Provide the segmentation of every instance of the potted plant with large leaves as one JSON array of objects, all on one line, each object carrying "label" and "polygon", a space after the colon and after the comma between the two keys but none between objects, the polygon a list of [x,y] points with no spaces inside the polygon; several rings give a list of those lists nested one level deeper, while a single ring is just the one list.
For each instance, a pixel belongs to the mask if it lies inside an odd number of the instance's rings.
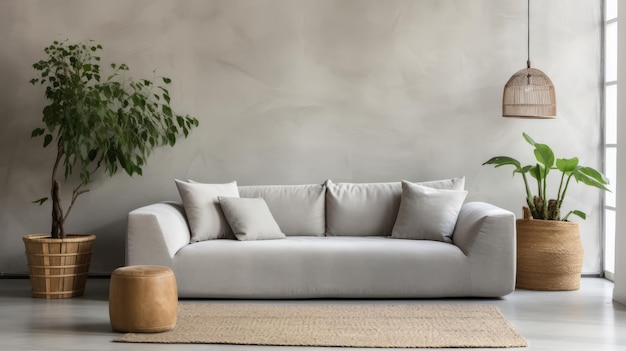
[{"label": "potted plant with large leaves", "polygon": [[[83,295],[95,235],[78,235],[66,234],[64,225],[79,196],[89,191],[92,176],[99,172],[112,176],[122,169],[129,175],[142,174],[142,168],[154,147],[165,145],[173,146],[180,135],[188,136],[191,129],[198,126],[198,120],[191,116],[174,114],[170,104],[170,96],[167,87],[172,81],[167,77],[133,80],[127,76],[129,69],[126,64],[111,64],[106,67],[111,72],[105,76],[102,72],[100,55],[102,46],[91,41],[72,43],[66,41],[55,41],[43,50],[48,56],[32,65],[39,75],[29,82],[45,86],[45,96],[50,103],[43,109],[43,126],[35,128],[30,137],[43,137],[43,146],[55,148],[53,167],[51,171],[50,196],[33,201],[42,204],[50,199],[52,203],[51,233],[26,235],[22,238],[26,247],[30,276],[33,289],[33,297],[50,298],[65,298]],[[62,203],[60,181],[72,187],[70,199]]]},{"label": "potted plant with large leaves", "polygon": [[[586,220],[586,213],[574,209],[561,216],[561,208],[572,180],[590,186],[609,191],[607,187],[609,181],[602,173],[593,168],[580,165],[578,157],[556,159],[554,153],[548,145],[536,142],[524,132],[523,137],[533,148],[536,163],[524,166],[516,159],[506,156],[494,157],[484,163],[499,167],[511,165],[514,169],[513,174],[520,174],[523,180],[526,197],[526,205],[523,218],[516,221],[517,237],[517,272],[516,287],[534,290],[575,290],[579,289],[583,258],[583,251],[578,223],[568,221],[572,214]],[[555,198],[548,195],[548,176],[553,172],[560,172],[558,188]],[[528,175],[536,181],[536,194],[531,189]]]}]

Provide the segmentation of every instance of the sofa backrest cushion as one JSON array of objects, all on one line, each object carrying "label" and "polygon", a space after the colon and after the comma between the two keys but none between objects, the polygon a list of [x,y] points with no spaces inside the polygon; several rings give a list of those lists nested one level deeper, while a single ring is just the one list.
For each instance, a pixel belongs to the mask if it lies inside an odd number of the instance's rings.
[{"label": "sofa backrest cushion", "polygon": [[324,236],[325,232],[325,185],[319,184],[311,184],[307,185],[275,185],[239,186],[239,193],[240,197],[249,198],[254,198],[259,197],[264,199],[281,230],[286,236]]},{"label": "sofa backrest cushion", "polygon": [[[391,236],[392,230],[396,220],[400,204],[402,189],[401,182],[375,183],[334,183],[329,179],[326,183],[327,188],[326,197],[326,235],[331,236]],[[441,189],[464,190],[464,177],[449,179],[415,183],[425,186]]]}]

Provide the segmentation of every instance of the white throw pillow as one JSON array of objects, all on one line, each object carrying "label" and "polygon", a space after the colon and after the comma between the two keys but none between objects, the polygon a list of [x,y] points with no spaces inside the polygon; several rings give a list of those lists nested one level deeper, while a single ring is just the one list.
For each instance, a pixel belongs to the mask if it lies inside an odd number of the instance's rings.
[{"label": "white throw pillow", "polygon": [[429,181],[419,182],[413,182],[413,184],[416,184],[429,187],[438,189],[459,190],[464,190],[465,180],[465,176],[462,177],[447,179]]},{"label": "white throw pillow", "polygon": [[268,206],[263,198],[255,198],[221,197],[220,195],[219,199],[223,212],[233,232],[237,239],[242,241],[253,240],[280,239],[285,238],[285,235],[280,229],[273,217]]},{"label": "white throw pillow", "polygon": [[236,181],[224,184],[217,184],[191,183],[179,180],[175,180],[184,207],[191,233],[191,241],[194,242],[213,239],[235,239],[223,214],[219,203],[218,196],[238,197],[239,195]]},{"label": "white throw pillow", "polygon": [[467,195],[467,191],[438,189],[403,181],[401,201],[396,221],[392,231],[392,237],[402,239],[422,239],[449,242],[454,230],[460,209]]}]

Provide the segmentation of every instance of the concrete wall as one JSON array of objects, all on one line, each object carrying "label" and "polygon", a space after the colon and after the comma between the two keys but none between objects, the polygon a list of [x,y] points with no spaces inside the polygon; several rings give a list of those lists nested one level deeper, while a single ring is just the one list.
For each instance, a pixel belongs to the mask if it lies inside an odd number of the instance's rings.
[{"label": "concrete wall", "polygon": [[[134,77],[165,75],[173,78],[172,99],[179,112],[197,115],[202,125],[187,140],[180,141],[174,149],[159,149],[152,155],[142,177],[99,177],[92,186],[92,191],[82,196],[67,225],[70,232],[98,234],[92,271],[105,273],[123,264],[126,215],[131,209],[161,200],[178,200],[173,178],[213,182],[236,180],[241,184],[282,184],[319,183],[327,179],[358,182],[436,179],[466,175],[470,201],[489,201],[520,214],[524,195],[521,178],[511,178],[511,170],[480,166],[491,156],[510,155],[531,163],[531,149],[520,136],[524,130],[537,140],[550,144],[561,157],[579,156],[584,164],[601,167],[600,108],[601,86],[600,74],[601,2],[584,0],[549,0],[531,3],[531,56],[534,66],[548,73],[557,88],[559,119],[546,121],[501,118],[502,88],[510,76],[526,64],[526,2],[509,0],[409,0],[405,1],[293,0],[242,1],[170,0],[5,0],[0,3],[0,183],[0,273],[26,272],[21,235],[48,231],[50,209],[29,203],[47,193],[53,150],[41,148],[41,141],[29,139],[30,131],[38,125],[45,102],[42,89],[27,83],[35,75],[30,65],[43,56],[42,49],[52,41],[94,39],[105,47],[103,61],[127,63]],[[566,207],[586,211],[590,217],[581,226],[585,250],[584,273],[600,272],[601,196],[597,190],[573,185]]]}]

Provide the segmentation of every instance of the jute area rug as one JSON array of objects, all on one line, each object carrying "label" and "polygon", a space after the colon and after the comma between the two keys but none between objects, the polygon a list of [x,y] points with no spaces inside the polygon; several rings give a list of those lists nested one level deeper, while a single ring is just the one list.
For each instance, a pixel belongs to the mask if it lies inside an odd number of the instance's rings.
[{"label": "jute area rug", "polygon": [[255,304],[180,304],[177,325],[172,331],[153,334],[128,333],[114,341],[121,342],[150,343],[191,343],[293,346],[375,347],[380,348],[420,348],[469,347],[473,348],[524,347],[528,344],[506,320],[497,307],[488,305],[280,305]]}]

